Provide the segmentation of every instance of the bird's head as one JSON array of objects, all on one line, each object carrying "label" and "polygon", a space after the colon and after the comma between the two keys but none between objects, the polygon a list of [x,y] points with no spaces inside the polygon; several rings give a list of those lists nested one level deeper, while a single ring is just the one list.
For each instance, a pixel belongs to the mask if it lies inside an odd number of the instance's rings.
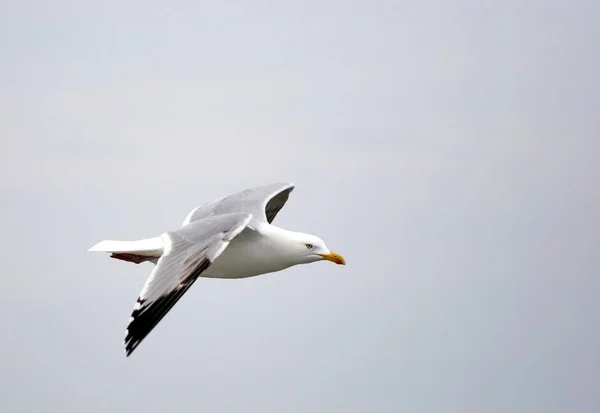
[{"label": "bird's head", "polygon": [[331,251],[326,245],[324,241],[318,237],[313,235],[300,233],[295,233],[292,242],[295,255],[301,263],[309,263],[324,260],[330,261],[339,265],[345,265],[346,263],[342,255]]}]

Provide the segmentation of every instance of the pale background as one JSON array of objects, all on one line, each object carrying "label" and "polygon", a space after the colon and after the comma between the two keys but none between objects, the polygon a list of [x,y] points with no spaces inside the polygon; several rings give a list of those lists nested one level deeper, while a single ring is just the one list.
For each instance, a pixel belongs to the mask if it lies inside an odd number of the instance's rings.
[{"label": "pale background", "polygon": [[[406,412],[413,413],[600,412],[600,235],[599,189],[600,121],[600,3],[592,1],[410,1],[399,2],[131,2],[3,1],[0,7],[0,167],[2,278],[0,298],[0,409],[1,413],[50,412]],[[85,251],[102,238],[133,239],[156,235],[179,225],[189,210],[203,202],[252,185],[291,180],[298,186],[275,222],[289,229],[315,233],[348,259],[346,268],[321,262],[250,280],[199,280],[128,360],[122,342],[129,313],[152,265],[137,266]]]}]

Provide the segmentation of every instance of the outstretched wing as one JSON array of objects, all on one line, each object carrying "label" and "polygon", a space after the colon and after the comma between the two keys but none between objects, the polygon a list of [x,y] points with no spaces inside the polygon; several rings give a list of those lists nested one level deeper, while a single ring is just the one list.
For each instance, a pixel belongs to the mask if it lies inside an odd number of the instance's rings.
[{"label": "outstretched wing", "polygon": [[128,325],[124,342],[126,355],[129,356],[192,285],[202,272],[206,270],[224,250],[230,241],[242,231],[250,222],[252,215],[248,213],[234,213],[207,218],[193,223],[177,230],[165,233],[161,236],[164,244],[164,251],[138,297]]},{"label": "outstretched wing", "polygon": [[194,209],[190,212],[183,223],[185,225],[212,216],[223,214],[238,212],[247,212],[253,214],[253,221],[260,222],[271,223],[277,214],[287,201],[290,193],[294,189],[295,185],[291,183],[275,183],[271,184],[252,188],[209,202]]}]

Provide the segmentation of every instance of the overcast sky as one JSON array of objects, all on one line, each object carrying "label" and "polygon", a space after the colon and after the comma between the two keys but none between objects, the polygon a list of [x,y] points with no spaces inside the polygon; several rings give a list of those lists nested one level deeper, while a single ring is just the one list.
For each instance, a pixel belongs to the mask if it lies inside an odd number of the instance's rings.
[{"label": "overcast sky", "polygon": [[[3,413],[56,412],[231,412],[590,413],[600,411],[600,254],[600,33],[598,1],[579,1],[299,2],[76,2],[3,2],[0,6],[0,136],[0,176],[2,275],[0,294],[0,409]],[[347,267],[318,262],[247,280],[199,280],[131,356],[125,358],[122,340],[131,309],[153,265],[120,262],[86,250],[101,239],[140,239],[177,227],[192,207],[246,187],[278,181],[292,181],[298,186],[274,222],[286,228],[316,234],[347,259]]]}]

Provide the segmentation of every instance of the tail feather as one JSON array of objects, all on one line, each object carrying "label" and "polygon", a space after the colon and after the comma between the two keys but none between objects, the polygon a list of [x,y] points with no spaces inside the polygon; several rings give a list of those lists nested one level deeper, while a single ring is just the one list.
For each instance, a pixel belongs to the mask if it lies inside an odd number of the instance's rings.
[{"label": "tail feather", "polygon": [[111,253],[111,258],[118,259],[138,264],[145,261],[151,261],[156,263],[158,259],[163,253],[163,242],[160,236],[152,238],[134,241],[125,241],[105,240],[100,242],[87,250],[90,251]]}]

